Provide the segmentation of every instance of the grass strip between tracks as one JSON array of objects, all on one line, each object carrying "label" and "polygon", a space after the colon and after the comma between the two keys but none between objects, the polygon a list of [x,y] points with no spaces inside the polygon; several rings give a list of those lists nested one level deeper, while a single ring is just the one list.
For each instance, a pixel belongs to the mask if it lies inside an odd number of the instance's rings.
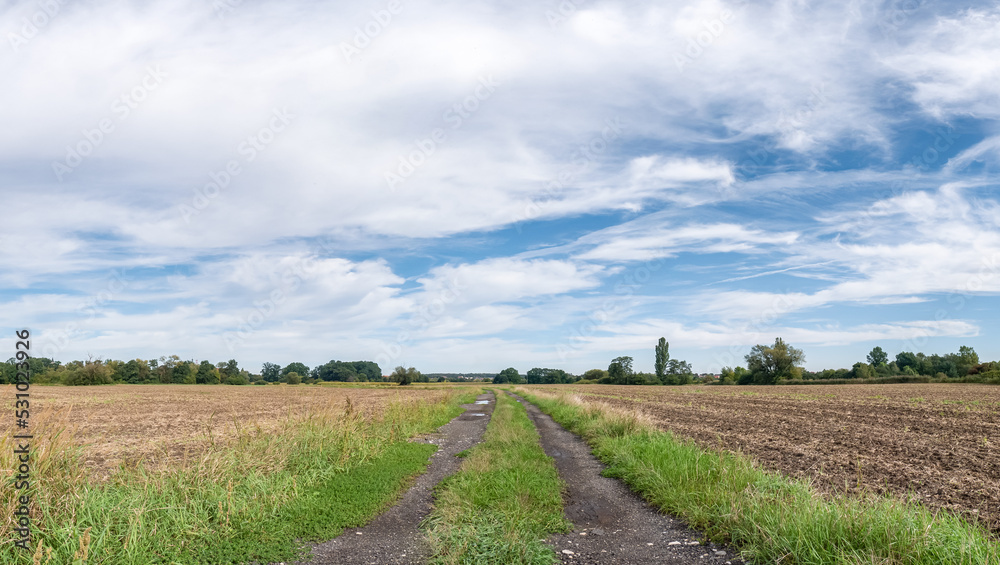
[{"label": "grass strip between tracks", "polygon": [[432,563],[441,565],[484,563],[523,564],[550,564],[556,561],[553,550],[541,541],[550,533],[570,531],[572,525],[563,517],[561,493],[563,485],[553,462],[541,449],[538,433],[523,407],[505,394],[498,393],[495,408],[482,442],[467,451],[460,470],[439,485],[434,510],[425,523],[434,556]]},{"label": "grass strip between tracks", "polygon": [[710,451],[659,430],[644,416],[598,403],[584,402],[570,395],[555,395],[534,390],[514,389],[565,428],[583,437],[591,446],[596,456],[608,465],[606,475],[619,478],[655,506],[688,522],[714,541],[728,543],[742,552],[742,558],[759,563],[803,564],[860,564],[927,565],[1000,563],[1000,549],[983,528],[946,512],[933,513],[921,505],[874,495],[863,497],[821,496],[805,482],[765,471],[744,456],[722,451]]},{"label": "grass strip between tracks", "polygon": [[[344,528],[363,525],[396,499],[416,475],[424,471],[436,446],[406,441],[414,435],[432,432],[464,411],[459,405],[474,401],[475,392],[456,393],[439,402],[392,402],[381,418],[372,419],[349,409],[332,408],[284,423],[284,427],[269,434],[247,427],[233,442],[218,446],[194,461],[154,472],[140,466],[120,469],[107,483],[89,483],[80,452],[69,431],[56,425],[36,429],[36,443],[45,446],[45,451],[36,455],[34,471],[38,485],[32,491],[40,515],[35,518],[32,552],[16,549],[9,539],[0,548],[0,562],[14,564],[214,564],[287,561],[299,556],[301,541],[321,541],[337,536]],[[13,450],[0,439],[0,454],[6,455]]]}]

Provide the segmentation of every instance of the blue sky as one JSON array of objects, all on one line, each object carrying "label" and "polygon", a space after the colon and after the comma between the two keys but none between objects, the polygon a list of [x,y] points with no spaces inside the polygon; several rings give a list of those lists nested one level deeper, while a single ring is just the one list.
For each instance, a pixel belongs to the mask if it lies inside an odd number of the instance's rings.
[{"label": "blue sky", "polygon": [[1000,143],[1000,4],[993,2],[610,2],[571,0],[533,3],[384,1],[346,2],[161,1],[101,2],[4,3],[2,21],[0,179],[6,206],[0,230],[0,328],[33,328],[36,353],[65,361],[88,357],[236,360],[253,371],[265,362],[375,359],[386,373],[398,364],[448,372],[557,367],[579,373],[631,354],[637,369],[651,371],[655,341],[661,336],[700,373],[739,363],[752,345],[780,337],[805,351],[807,368],[850,367],[873,347],[943,353],[971,344],[983,359],[1000,359],[1000,193],[997,178]]}]

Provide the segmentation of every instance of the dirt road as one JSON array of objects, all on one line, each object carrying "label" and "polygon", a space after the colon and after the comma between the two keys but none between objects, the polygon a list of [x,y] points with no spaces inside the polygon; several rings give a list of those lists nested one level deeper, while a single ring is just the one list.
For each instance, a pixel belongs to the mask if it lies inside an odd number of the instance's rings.
[{"label": "dirt road", "polygon": [[573,533],[550,536],[548,540],[564,563],[634,565],[661,564],[742,564],[730,549],[712,544],[702,546],[699,542],[702,536],[675,519],[657,512],[618,480],[601,476],[604,465],[594,457],[585,442],[559,425],[533,405],[508,392],[525,407],[541,436],[541,444],[546,453],[554,459],[561,478],[566,484],[565,515],[575,526]]},{"label": "dirt road", "polygon": [[433,455],[427,472],[420,476],[397,504],[362,528],[344,530],[340,537],[312,547],[312,559],[301,565],[415,565],[427,562],[428,554],[419,525],[430,512],[433,501],[433,488],[439,481],[457,471],[462,460],[455,455],[480,442],[495,405],[495,396],[491,393],[477,396],[477,401],[489,403],[463,405],[465,412],[441,428],[439,433],[426,437],[425,441],[438,445],[440,449]]}]

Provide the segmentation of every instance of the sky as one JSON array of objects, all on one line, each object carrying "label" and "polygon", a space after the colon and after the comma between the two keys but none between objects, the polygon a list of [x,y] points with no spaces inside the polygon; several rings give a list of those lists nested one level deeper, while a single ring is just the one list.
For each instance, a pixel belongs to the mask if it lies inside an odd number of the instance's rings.
[{"label": "sky", "polygon": [[157,358],[163,355],[216,362],[234,359],[253,372],[263,363],[375,360],[387,375],[398,364],[429,372],[483,372],[551,366],[579,374],[627,354],[637,370],[652,371],[655,341],[665,336],[672,357],[687,360],[698,373],[742,364],[750,347],[780,338],[804,351],[806,369],[850,367],[874,347],[944,354],[970,344],[984,360],[1000,359],[1000,189],[1000,2],[620,1],[349,1],[157,0],[108,2],[40,0],[0,3],[0,77],[0,188],[5,206],[0,232],[0,345],[14,352],[14,330],[31,328],[34,354],[59,360]]}]

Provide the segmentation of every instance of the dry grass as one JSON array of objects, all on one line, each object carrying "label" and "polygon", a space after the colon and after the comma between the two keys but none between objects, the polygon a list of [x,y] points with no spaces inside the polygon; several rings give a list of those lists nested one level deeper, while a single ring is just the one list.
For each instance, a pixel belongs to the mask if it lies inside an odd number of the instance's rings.
[{"label": "dry grass", "polygon": [[[116,555],[114,562],[149,563],[148,557],[162,552],[184,554],[185,543],[210,548],[210,540],[239,539],[234,553],[268,551],[277,541],[255,542],[258,525],[274,519],[275,511],[305,501],[315,486],[383,456],[390,445],[443,424],[455,408],[455,390],[380,389],[282,386],[210,387],[192,385],[120,386],[106,387],[38,387],[32,389],[31,443],[32,523],[42,538],[46,555],[54,548],[55,562],[78,563]],[[0,476],[7,481],[15,472],[14,448],[9,426],[0,438]],[[8,489],[0,504],[8,518],[16,507],[15,490]],[[0,538],[13,539],[11,520],[0,523]],[[5,562],[16,553],[10,545],[0,548],[0,562]],[[302,534],[292,531],[279,541],[286,544]],[[364,515],[376,508],[356,510]]]},{"label": "dry grass", "polygon": [[[120,465],[134,466],[141,460],[147,468],[157,468],[198,457],[215,443],[227,443],[244,431],[272,434],[288,421],[333,409],[340,411],[350,402],[354,411],[366,417],[380,417],[389,402],[438,402],[449,393],[447,389],[400,390],[399,386],[380,389],[297,386],[117,385],[102,387],[35,387],[31,389],[32,415],[31,424],[36,433],[41,425],[57,421],[83,450],[84,465],[93,479],[104,480]],[[10,436],[14,418],[5,418],[0,421],[0,433]],[[0,398],[12,398],[15,392],[12,385],[0,386]]]}]

